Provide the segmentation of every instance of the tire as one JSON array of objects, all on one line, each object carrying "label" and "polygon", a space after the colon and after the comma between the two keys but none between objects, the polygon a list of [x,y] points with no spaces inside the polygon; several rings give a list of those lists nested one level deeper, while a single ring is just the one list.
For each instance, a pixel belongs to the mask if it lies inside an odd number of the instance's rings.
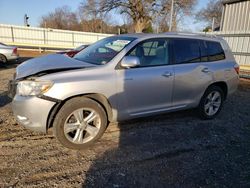
[{"label": "tire", "polygon": [[7,63],[7,59],[4,55],[0,54],[0,63]]},{"label": "tire", "polygon": [[219,113],[220,112],[224,102],[224,98],[225,99],[223,90],[220,87],[216,86],[210,86],[205,92],[201,100],[198,108],[199,114],[202,119],[212,119],[216,117]]},{"label": "tire", "polygon": [[82,97],[78,97],[68,100],[62,107],[57,114],[53,124],[53,132],[56,137],[61,144],[66,147],[72,149],[80,150],[81,149],[85,149],[93,144],[97,140],[102,136],[106,129],[107,125],[107,117],[106,113],[100,104],[93,100],[88,98]]}]

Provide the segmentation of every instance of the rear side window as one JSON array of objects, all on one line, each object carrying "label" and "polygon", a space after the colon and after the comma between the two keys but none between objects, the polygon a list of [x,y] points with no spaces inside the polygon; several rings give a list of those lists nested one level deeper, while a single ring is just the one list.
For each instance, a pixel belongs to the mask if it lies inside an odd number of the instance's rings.
[{"label": "rear side window", "polygon": [[225,59],[225,57],[224,50],[222,48],[220,43],[219,42],[207,41],[206,42],[207,46],[207,50],[208,56],[209,61],[216,61]]},{"label": "rear side window", "polygon": [[185,63],[189,63],[200,62],[200,51],[199,40],[191,39],[173,39],[175,58],[175,63],[178,64]]}]

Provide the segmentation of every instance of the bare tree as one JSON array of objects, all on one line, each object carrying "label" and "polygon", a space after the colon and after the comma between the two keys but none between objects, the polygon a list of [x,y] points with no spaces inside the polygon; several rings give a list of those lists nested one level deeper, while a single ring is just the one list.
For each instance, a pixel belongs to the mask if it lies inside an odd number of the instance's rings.
[{"label": "bare tree", "polygon": [[[200,21],[204,21],[208,23],[213,23],[212,22],[213,18],[215,18],[215,27],[218,27],[220,24],[222,12],[223,6],[222,1],[224,0],[210,0],[205,8],[201,9],[196,15],[196,19]],[[208,24],[210,25],[212,24]]]},{"label": "bare tree", "polygon": [[[123,24],[123,32],[131,32],[131,28],[136,32],[153,32],[153,28],[157,26],[159,32],[167,31],[169,27],[168,22],[169,24],[171,1],[173,0],[84,0],[79,6],[78,10],[78,14],[71,11],[69,7],[65,6],[60,8],[55,9],[55,11],[51,12],[41,18],[40,27],[47,27],[59,29],[64,29],[84,31],[88,32],[117,33],[119,27],[113,23],[116,21],[112,20],[113,15],[120,14],[128,19],[128,23]],[[194,5],[196,4],[196,0],[175,0],[174,7],[173,21],[173,25],[172,29],[176,31],[178,23],[185,15],[190,15]],[[109,13],[113,10],[116,10],[116,12]]]},{"label": "bare tree", "polygon": [[147,27],[151,20],[152,15],[154,12],[155,1],[153,0],[101,0],[100,3],[100,12],[108,12],[114,9],[118,9],[120,14],[124,14],[129,15],[133,22],[135,32],[142,32],[143,29]]},{"label": "bare tree", "polygon": [[193,11],[195,4],[196,6],[197,0],[175,0],[174,9],[173,19],[173,23],[172,30],[177,30],[179,23],[179,22],[183,21],[183,18],[187,16],[194,16]]},{"label": "bare tree", "polygon": [[100,6],[99,0],[85,0],[81,2],[78,9],[80,18],[82,20],[86,20],[99,19],[103,18],[103,13],[99,12]]},{"label": "bare tree", "polygon": [[[178,27],[181,22],[187,16],[193,16],[194,14],[192,13],[195,5],[196,5],[197,1],[198,0],[174,0],[174,7],[173,14],[172,27],[171,31],[177,31],[178,29]],[[170,18],[171,4],[172,0],[164,0],[165,4],[164,5],[165,9],[164,9],[165,11],[161,13],[161,17],[160,26],[159,24],[160,31],[168,31],[169,29],[169,22]],[[167,23],[166,21],[167,19]]]},{"label": "bare tree", "polygon": [[[153,22],[160,17],[163,17],[165,20],[170,11],[171,1],[172,0],[100,0],[100,11],[103,12],[108,12],[114,9],[118,10],[120,14],[125,14],[129,15],[133,22],[133,24],[135,32],[141,32],[146,28]],[[196,0],[176,0],[175,3],[175,14],[174,21],[177,22],[177,18],[179,18],[179,14],[185,14],[189,13],[193,6],[196,2]]]},{"label": "bare tree", "polygon": [[78,9],[80,19],[80,23],[83,31],[94,32],[101,32],[110,33],[110,30],[112,30],[109,26],[105,20],[106,16],[105,17],[104,13],[99,11],[100,7],[100,5],[99,0],[85,0],[81,2]]},{"label": "bare tree", "polygon": [[45,27],[57,29],[63,29],[76,30],[80,30],[80,29],[77,17],[75,13],[71,11],[69,7],[67,6],[62,6],[64,7],[56,8],[54,12],[51,12],[41,18],[40,27]]}]

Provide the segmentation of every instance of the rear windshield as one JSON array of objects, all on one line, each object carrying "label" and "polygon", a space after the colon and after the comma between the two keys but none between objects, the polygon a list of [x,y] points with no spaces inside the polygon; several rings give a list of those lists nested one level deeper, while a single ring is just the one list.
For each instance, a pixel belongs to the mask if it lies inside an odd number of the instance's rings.
[{"label": "rear windshield", "polygon": [[134,40],[137,38],[127,37],[116,36],[114,37],[109,37],[101,40],[91,45],[87,48],[74,56],[75,59],[86,62],[92,64],[98,65],[102,65],[107,63],[110,61],[123,49]]}]

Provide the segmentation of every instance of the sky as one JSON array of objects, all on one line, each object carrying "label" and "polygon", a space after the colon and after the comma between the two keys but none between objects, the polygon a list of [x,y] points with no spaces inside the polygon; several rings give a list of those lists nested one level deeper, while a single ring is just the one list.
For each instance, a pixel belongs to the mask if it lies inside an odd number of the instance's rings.
[{"label": "sky", "polygon": [[[47,13],[52,11],[56,8],[66,5],[70,7],[71,7],[72,11],[77,10],[78,5],[84,0],[0,0],[0,24],[24,25],[24,14],[27,14],[29,17],[29,24],[34,27],[38,26],[42,16],[47,14]],[[205,23],[198,23],[192,18],[190,18],[186,17],[183,22],[181,29],[187,31],[193,31],[193,32],[202,30],[205,26]],[[197,7],[196,5],[195,10],[198,10],[203,7],[207,4],[208,0],[198,0]],[[117,23],[122,22],[122,19],[119,19]]]}]

